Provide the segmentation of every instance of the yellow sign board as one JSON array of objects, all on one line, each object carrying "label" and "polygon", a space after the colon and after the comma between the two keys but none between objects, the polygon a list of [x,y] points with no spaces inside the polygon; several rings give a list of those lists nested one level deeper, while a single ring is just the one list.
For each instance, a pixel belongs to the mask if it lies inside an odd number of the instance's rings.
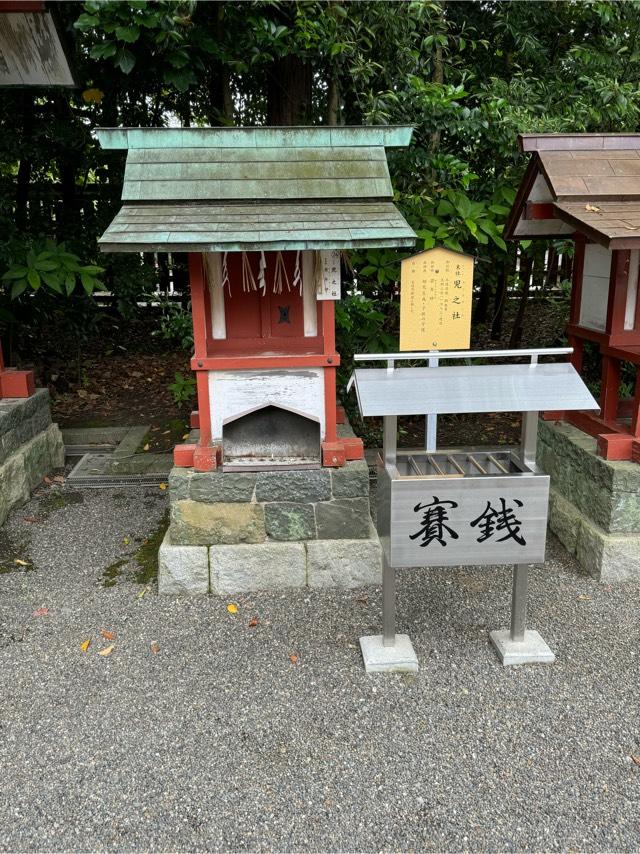
[{"label": "yellow sign board", "polygon": [[401,261],[400,324],[400,351],[411,351],[468,349],[470,345],[473,273],[474,264],[471,256],[443,248],[435,248],[417,254]]}]

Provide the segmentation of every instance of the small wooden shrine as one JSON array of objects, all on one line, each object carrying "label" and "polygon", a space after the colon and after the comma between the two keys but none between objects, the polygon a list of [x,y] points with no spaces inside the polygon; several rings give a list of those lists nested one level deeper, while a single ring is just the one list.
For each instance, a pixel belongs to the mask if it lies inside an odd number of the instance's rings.
[{"label": "small wooden shrine", "polygon": [[361,439],[338,437],[336,393],[335,300],[340,298],[341,251],[359,248],[413,246],[416,236],[394,205],[385,148],[410,144],[410,127],[301,127],[277,128],[99,129],[97,136],[104,148],[127,149],[122,208],[99,241],[102,251],[188,252],[194,333],[193,369],[197,379],[198,410],[192,421],[200,432],[198,444],[177,446],[174,464],[206,472],[220,466],[226,471],[335,467],[364,456]]},{"label": "small wooden shrine", "polygon": [[[640,461],[640,303],[638,296],[640,261],[640,134],[544,134],[519,136],[520,149],[533,154],[515,200],[506,229],[507,239],[572,238],[575,248],[568,337],[573,350],[572,361],[578,372],[582,369],[585,344],[590,341],[597,346],[602,359],[602,375],[599,416],[588,412],[547,412],[546,417],[567,421],[597,439],[598,453],[606,459]],[[625,361],[635,367],[635,389],[632,397],[620,397],[621,367]]]}]

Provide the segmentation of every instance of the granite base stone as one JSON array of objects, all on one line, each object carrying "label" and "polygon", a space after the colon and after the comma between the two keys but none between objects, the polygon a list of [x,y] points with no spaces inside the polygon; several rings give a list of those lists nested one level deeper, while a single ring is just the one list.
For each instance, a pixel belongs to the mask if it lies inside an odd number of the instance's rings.
[{"label": "granite base stone", "polygon": [[158,568],[158,590],[159,594],[184,595],[201,595],[209,593],[210,585],[209,560],[208,548],[204,546],[186,546],[174,545],[167,534],[159,549]]},{"label": "granite base stone", "polygon": [[304,544],[295,542],[283,543],[270,542],[257,545],[241,545],[212,546],[209,551],[211,588],[213,594],[228,594],[262,590],[274,590],[292,587],[304,587],[306,583],[306,552]]},{"label": "granite base stone", "polygon": [[159,552],[158,594],[185,595],[200,595],[209,592],[219,595],[258,591],[278,590],[294,587],[326,588],[331,587],[352,588],[380,584],[382,576],[381,546],[375,529],[371,526],[369,539],[323,541],[285,542],[266,541],[258,544],[244,544],[201,546],[174,545],[168,530]]},{"label": "granite base stone", "polygon": [[551,477],[549,513],[549,527],[589,574],[604,582],[640,581],[640,465],[632,462],[604,460],[596,454],[596,440],[574,427],[565,423],[539,421],[538,465]]},{"label": "granite base stone", "polygon": [[0,526],[4,522],[12,508],[27,501],[32,491],[49,472],[64,465],[64,447],[61,433],[57,425],[51,422],[48,390],[39,388],[31,398],[0,400]]}]

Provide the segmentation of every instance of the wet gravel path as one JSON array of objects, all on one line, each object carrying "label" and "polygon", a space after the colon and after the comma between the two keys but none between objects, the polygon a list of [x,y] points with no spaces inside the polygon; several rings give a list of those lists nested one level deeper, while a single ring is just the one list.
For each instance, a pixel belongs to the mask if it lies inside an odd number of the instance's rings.
[{"label": "wet gravel path", "polygon": [[[69,500],[70,489],[53,486],[14,513],[0,533],[0,851],[280,850],[345,851],[416,850],[520,851],[525,850],[637,851],[640,847],[640,764],[640,735],[638,658],[640,586],[609,588],[581,575],[557,543],[550,542],[548,564],[531,572],[530,621],[557,654],[556,665],[503,669],[488,644],[488,631],[508,627],[510,573],[504,569],[404,571],[399,580],[398,629],[411,635],[422,667],[417,677],[364,675],[357,637],[379,631],[381,590],[241,595],[236,615],[226,611],[230,599],[158,599],[154,585],[133,580],[149,569],[123,563],[161,526],[167,495],[158,489],[86,491]],[[115,649],[105,658],[97,652],[113,643]],[[114,642],[103,639],[100,630],[116,633]],[[31,616],[41,605],[49,609],[45,616]],[[87,653],[79,646],[91,638]]]}]

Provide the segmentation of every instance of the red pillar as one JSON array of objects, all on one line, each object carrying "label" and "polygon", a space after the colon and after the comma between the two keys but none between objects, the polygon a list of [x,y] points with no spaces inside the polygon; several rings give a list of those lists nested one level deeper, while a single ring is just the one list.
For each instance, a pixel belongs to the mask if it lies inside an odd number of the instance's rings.
[{"label": "red pillar", "polygon": [[199,471],[215,470],[219,461],[221,448],[212,445],[211,416],[209,394],[208,371],[204,366],[204,360],[207,355],[207,343],[211,327],[211,308],[202,255],[201,253],[189,253],[189,280],[190,284],[194,338],[194,353],[200,437],[197,445],[178,445],[174,452],[174,464],[184,467],[192,466]]}]

